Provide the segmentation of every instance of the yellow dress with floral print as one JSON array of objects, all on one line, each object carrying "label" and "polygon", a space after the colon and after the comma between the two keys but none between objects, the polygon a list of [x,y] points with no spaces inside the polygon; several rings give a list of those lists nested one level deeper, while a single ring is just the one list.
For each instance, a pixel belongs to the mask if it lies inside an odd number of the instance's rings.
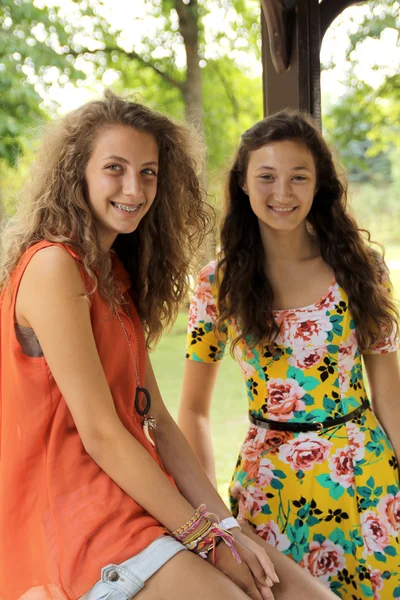
[{"label": "yellow dress with floral print", "polygon": [[[267,430],[251,424],[241,449],[230,487],[231,508],[234,515],[247,519],[261,537],[292,558],[344,600],[387,600],[400,597],[400,495],[398,467],[392,445],[369,407],[358,418],[322,431],[295,432]],[[248,396],[248,409],[253,416],[285,422],[325,421],[354,411],[367,397],[363,381],[362,358],[357,343],[354,322],[350,313],[346,292],[334,281],[324,296],[315,304],[293,310],[275,311],[275,318],[281,329],[274,356],[262,346],[251,349],[243,338],[235,349],[235,357],[243,374]],[[200,272],[189,312],[187,359],[201,362],[214,362],[222,359],[229,342],[237,333],[237,324],[232,320],[226,323],[222,335],[216,336],[212,327],[218,311],[214,261]],[[379,347],[370,348],[369,353],[395,352],[399,346],[395,330]]]}]

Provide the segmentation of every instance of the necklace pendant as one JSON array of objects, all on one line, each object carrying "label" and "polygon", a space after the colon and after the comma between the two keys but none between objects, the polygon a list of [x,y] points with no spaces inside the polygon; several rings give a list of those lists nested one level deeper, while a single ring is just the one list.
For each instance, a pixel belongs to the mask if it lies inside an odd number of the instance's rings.
[{"label": "necklace pendant", "polygon": [[144,418],[143,425],[143,431],[146,438],[153,446],[155,446],[155,442],[152,436],[151,437],[151,432],[156,430],[157,426],[157,423],[154,417],[150,416]]}]

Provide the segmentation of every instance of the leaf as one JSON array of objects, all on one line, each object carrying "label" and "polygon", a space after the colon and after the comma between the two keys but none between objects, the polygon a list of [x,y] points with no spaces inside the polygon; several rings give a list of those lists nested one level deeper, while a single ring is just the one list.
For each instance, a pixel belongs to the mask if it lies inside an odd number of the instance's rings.
[{"label": "leaf", "polygon": [[330,413],[335,410],[336,406],[336,403],[325,395],[323,401],[323,405],[325,409],[328,413]]},{"label": "leaf", "polygon": [[261,514],[268,515],[272,514],[271,508],[270,507],[268,503],[267,503],[263,505],[261,510]]},{"label": "leaf", "polygon": [[287,477],[287,476],[283,471],[276,469],[271,472],[275,475],[274,476],[280,479],[286,479]]},{"label": "leaf", "polygon": [[329,492],[332,498],[336,500],[340,498],[344,494],[345,490],[341,485],[336,482],[333,482],[328,474],[322,474],[316,477],[317,481],[324,487],[329,489]]},{"label": "leaf", "polygon": [[339,347],[340,346],[329,344],[327,347],[328,353],[336,355],[338,353]]},{"label": "leaf", "polygon": [[359,486],[361,487],[357,487],[357,493],[361,496],[365,498],[370,498],[372,491],[371,489],[365,486]]},{"label": "leaf", "polygon": [[291,548],[291,553],[292,557],[295,562],[300,562],[302,559],[305,553],[303,548],[297,544],[294,544]]},{"label": "leaf", "polygon": [[379,561],[380,562],[387,562],[386,556],[382,553],[374,552],[374,556],[375,560]]},{"label": "leaf", "polygon": [[318,379],[310,376],[311,377],[306,377],[304,378],[304,382],[301,384],[304,390],[311,391],[315,389],[319,384],[320,383]]},{"label": "leaf", "polygon": [[367,598],[374,597],[374,593],[372,589],[368,586],[364,584],[360,583],[359,584],[360,590],[362,591],[365,598]]},{"label": "leaf", "polygon": [[301,387],[305,379],[305,376],[303,372],[299,369],[295,367],[291,366],[290,366],[287,371],[287,378],[295,379],[298,382]]},{"label": "leaf", "polygon": [[345,537],[344,533],[341,529],[337,528],[329,535],[329,540],[338,545],[343,546],[343,545],[345,541]]},{"label": "leaf", "polygon": [[272,479],[270,484],[272,488],[277,489],[283,489],[284,486],[283,485],[278,479]]},{"label": "leaf", "polygon": [[314,534],[313,539],[313,541],[315,541],[321,544],[326,540],[325,536],[324,536],[321,534]]},{"label": "leaf", "polygon": [[385,554],[386,554],[393,557],[396,556],[397,552],[396,553],[396,548],[392,546],[387,546],[384,550]]}]

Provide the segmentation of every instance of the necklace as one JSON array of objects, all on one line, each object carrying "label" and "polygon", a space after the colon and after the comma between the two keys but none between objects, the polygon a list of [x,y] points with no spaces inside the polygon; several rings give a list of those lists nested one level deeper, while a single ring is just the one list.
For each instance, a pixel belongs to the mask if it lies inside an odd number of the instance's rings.
[{"label": "necklace", "polygon": [[[137,412],[140,416],[144,416],[143,425],[142,424],[143,430],[145,436],[154,447],[155,443],[149,432],[156,430],[157,424],[155,418],[148,414],[151,408],[151,397],[149,391],[144,387],[140,386],[140,376],[139,353],[138,341],[135,328],[130,313],[128,305],[126,305],[128,316],[132,323],[136,353],[136,363],[134,358],[131,345],[127,331],[119,313],[117,309],[117,316],[122,328],[127,341],[132,363],[134,368],[136,383],[136,388],[134,404]],[[141,406],[141,401],[143,396],[145,400],[145,405],[143,409]]]}]

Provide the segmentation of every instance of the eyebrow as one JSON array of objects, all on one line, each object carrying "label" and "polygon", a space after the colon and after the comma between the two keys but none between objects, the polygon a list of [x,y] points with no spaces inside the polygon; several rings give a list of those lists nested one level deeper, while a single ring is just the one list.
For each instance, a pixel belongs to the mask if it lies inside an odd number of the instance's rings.
[{"label": "eyebrow", "polygon": [[[111,156],[104,157],[103,161],[104,160],[117,160],[126,164],[129,164],[129,161],[126,159],[120,156],[116,155],[109,155]],[[142,166],[154,166],[158,167],[158,162],[154,161],[148,161],[150,162],[143,163]]]},{"label": "eyebrow", "polygon": [[[260,170],[266,169],[276,171],[277,169],[273,167],[266,165],[262,165],[256,169],[257,171]],[[296,167],[295,167],[291,170],[297,171],[302,170],[306,170],[310,172],[311,174],[311,170],[307,167],[303,166],[298,166]]]}]

